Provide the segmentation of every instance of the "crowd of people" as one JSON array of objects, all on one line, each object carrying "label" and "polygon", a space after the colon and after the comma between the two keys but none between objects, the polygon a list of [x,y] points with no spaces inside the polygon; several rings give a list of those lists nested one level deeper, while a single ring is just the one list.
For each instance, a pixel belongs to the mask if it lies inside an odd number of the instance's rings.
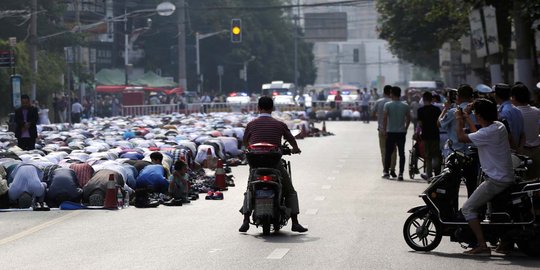
[{"label": "crowd of people", "polygon": [[[462,207],[462,214],[476,237],[477,243],[464,253],[468,255],[491,255],[491,249],[487,247],[479,219],[479,209],[501,192],[514,184],[516,180],[511,154],[520,154],[528,156],[532,161],[523,180],[537,180],[540,176],[540,110],[532,105],[531,91],[523,84],[518,82],[513,85],[497,84],[490,89],[483,89],[480,93],[467,84],[460,85],[458,89],[448,89],[444,99],[440,99],[439,93],[423,92],[420,99],[415,98],[403,101],[400,87],[388,85],[384,87],[384,97],[376,101],[373,112],[377,116],[383,173],[382,178],[389,179],[397,177],[397,181],[402,181],[405,167],[405,153],[404,148],[410,123],[414,122],[414,132],[413,139],[423,144],[425,172],[421,178],[428,180],[441,172],[442,160],[450,154],[443,141],[447,139],[452,141],[453,149],[472,157],[472,162],[462,167],[462,174],[465,179],[468,198]],[[514,246],[501,241],[495,252],[505,253]],[[399,171],[396,176],[396,151],[399,157]],[[482,182],[478,184],[479,175],[482,175]]]}]

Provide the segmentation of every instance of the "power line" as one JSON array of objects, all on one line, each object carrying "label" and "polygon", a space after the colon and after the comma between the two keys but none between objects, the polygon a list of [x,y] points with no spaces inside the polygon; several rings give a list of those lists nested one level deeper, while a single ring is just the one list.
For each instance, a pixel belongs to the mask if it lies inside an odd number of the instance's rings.
[{"label": "power line", "polygon": [[358,4],[362,2],[366,2],[369,0],[349,0],[345,1],[340,1],[324,3],[304,4],[279,5],[271,6],[225,6],[203,7],[190,7],[190,9],[195,10],[246,10],[263,11],[273,9],[291,9],[301,7],[307,8],[308,7],[336,6],[353,6]]}]

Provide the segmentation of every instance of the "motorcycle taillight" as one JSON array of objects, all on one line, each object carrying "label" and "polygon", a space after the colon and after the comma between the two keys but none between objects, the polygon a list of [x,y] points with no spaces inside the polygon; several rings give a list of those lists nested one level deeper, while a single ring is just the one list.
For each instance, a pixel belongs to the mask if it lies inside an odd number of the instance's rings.
[{"label": "motorcycle taillight", "polygon": [[273,177],[269,175],[261,175],[263,176],[258,176],[257,180],[263,181],[265,182],[272,181],[273,179]]}]

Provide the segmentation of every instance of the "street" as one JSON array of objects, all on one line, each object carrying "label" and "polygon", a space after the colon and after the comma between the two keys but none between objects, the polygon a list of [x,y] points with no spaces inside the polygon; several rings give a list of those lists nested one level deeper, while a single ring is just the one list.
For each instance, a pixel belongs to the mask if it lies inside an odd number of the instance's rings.
[{"label": "street", "polygon": [[[408,215],[407,210],[423,203],[417,195],[428,185],[417,175],[415,180],[409,179],[406,167],[404,182],[380,179],[382,172],[375,121],[368,124],[357,122],[326,122],[327,131],[334,132],[335,136],[298,140],[303,154],[285,157],[292,162],[292,178],[300,200],[300,223],[309,228],[307,233],[301,234],[290,232],[290,224],[277,234],[262,236],[262,229],[251,226],[247,234],[237,232],[243,218],[238,210],[242,203],[248,172],[248,166],[233,167],[236,185],[225,192],[223,201],[204,200],[204,193],[200,199],[182,207],[160,206],[156,209],[139,209],[132,207],[120,211],[92,210],[39,212],[26,211],[0,212],[0,259],[3,269],[269,269],[517,269],[540,268],[540,260],[527,257],[518,252],[509,256],[493,253],[492,257],[485,258],[465,257],[461,253],[465,250],[445,236],[439,247],[430,253],[414,252],[406,245],[402,235],[402,226]],[[407,136],[406,152],[411,148],[411,128]]]}]

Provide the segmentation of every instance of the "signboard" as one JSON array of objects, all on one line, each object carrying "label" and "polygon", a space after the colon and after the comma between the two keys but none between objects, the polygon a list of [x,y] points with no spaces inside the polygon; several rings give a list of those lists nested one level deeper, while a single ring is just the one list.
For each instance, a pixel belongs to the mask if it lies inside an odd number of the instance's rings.
[{"label": "signboard", "polygon": [[21,85],[22,77],[19,75],[12,75],[10,78],[12,89],[12,103],[14,108],[17,108],[21,106]]},{"label": "signboard", "polygon": [[484,19],[486,31],[486,37],[488,52],[490,55],[494,54],[499,53],[499,46],[498,33],[496,17],[496,9],[492,6],[484,6],[483,11]]},{"label": "signboard", "polygon": [[483,30],[482,21],[480,10],[475,9],[471,11],[469,15],[469,19],[471,31],[472,46],[476,53],[477,58],[483,57],[487,56],[487,48]]},{"label": "signboard", "polygon": [[348,36],[347,31],[347,12],[328,12],[324,13],[304,13],[304,29],[305,33],[304,38],[307,41],[315,42],[326,41],[346,41]]},{"label": "signboard", "polygon": [[9,68],[15,66],[15,56],[13,52],[9,50],[0,50],[0,68]]}]

